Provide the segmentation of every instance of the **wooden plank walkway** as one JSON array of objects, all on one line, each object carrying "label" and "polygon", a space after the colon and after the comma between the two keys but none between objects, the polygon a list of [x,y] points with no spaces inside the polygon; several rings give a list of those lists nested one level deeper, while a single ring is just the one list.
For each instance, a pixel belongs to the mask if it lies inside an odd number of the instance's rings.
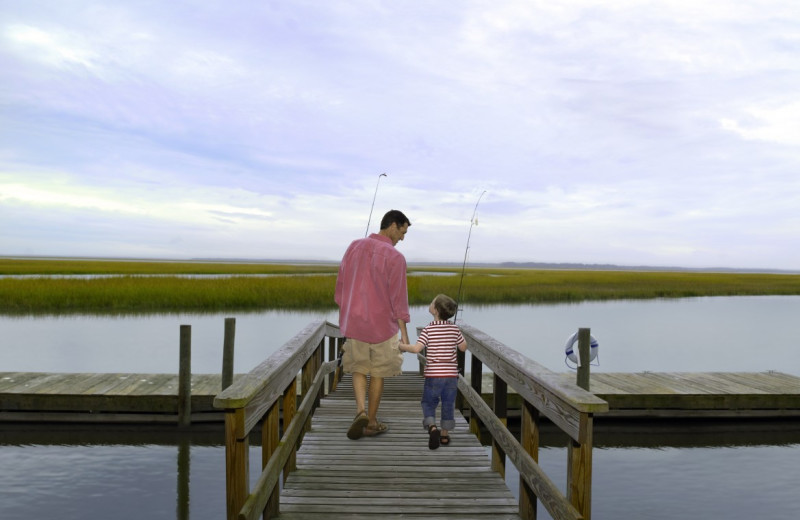
[{"label": "wooden plank walkway", "polygon": [[[590,391],[609,403],[609,412],[603,417],[724,418],[800,418],[800,377],[778,372],[771,371],[755,373],[659,373],[653,372],[631,373],[592,373],[590,377]],[[574,380],[574,374],[564,374],[564,379]]]},{"label": "wooden plank walkway", "polygon": [[324,399],[313,417],[311,430],[306,434],[297,455],[297,471],[291,473],[284,485],[280,499],[280,520],[310,519],[440,519],[444,518],[518,520],[518,502],[499,475],[491,470],[488,452],[468,429],[468,424],[460,413],[456,412],[457,428],[451,433],[452,445],[433,450],[427,447],[428,436],[422,425],[420,402],[423,378],[414,373],[404,373],[401,377],[387,378],[379,416],[391,428],[386,433],[353,441],[346,438],[346,432],[355,414],[355,405],[349,375],[344,378],[337,390]]},{"label": "wooden plank walkway", "polygon": [[[173,374],[107,373],[66,373],[0,372],[0,421],[44,421],[67,422],[77,421],[150,422],[177,422],[178,396],[178,376]],[[194,374],[191,379],[192,393],[191,404],[193,421],[223,421],[222,412],[213,407],[213,399],[221,389],[221,374]]]},{"label": "wooden plank walkway", "polygon": [[[601,421],[605,418],[698,418],[717,419],[800,418],[800,377],[776,371],[746,373],[742,372],[672,373],[647,372],[633,373],[613,373],[593,372],[590,376],[590,391],[609,403],[609,411],[594,418]],[[509,412],[518,412],[520,408],[520,397],[509,386],[508,406]],[[492,374],[484,373],[482,380],[482,392],[487,399],[492,390]],[[577,376],[574,372],[554,374],[565,382],[575,382]]]}]

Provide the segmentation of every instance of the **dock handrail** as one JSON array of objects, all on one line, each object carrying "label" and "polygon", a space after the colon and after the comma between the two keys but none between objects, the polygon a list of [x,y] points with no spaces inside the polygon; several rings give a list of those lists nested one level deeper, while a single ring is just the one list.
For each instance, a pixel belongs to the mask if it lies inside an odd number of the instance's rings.
[{"label": "dock handrail", "polygon": [[[591,519],[592,434],[594,413],[608,412],[608,403],[576,385],[564,382],[553,372],[470,325],[459,324],[471,354],[471,382],[464,377],[464,356],[459,356],[459,391],[470,407],[470,430],[479,435],[481,422],[492,437],[492,468],[505,476],[505,457],[509,458],[520,473],[520,514],[522,518],[535,518],[536,500],[540,500],[554,519]],[[568,449],[567,492],[566,498],[538,464],[539,421],[541,414],[549,419],[571,438]],[[523,399],[520,443],[507,428],[507,386],[514,389]],[[493,407],[488,406],[481,396],[482,370],[484,363],[493,371]]]},{"label": "dock handrail", "polygon": [[[504,477],[506,456],[514,463],[520,473],[520,517],[536,518],[536,500],[541,500],[554,519],[591,519],[592,434],[594,414],[608,411],[608,404],[582,388],[559,379],[558,375],[468,324],[460,324],[471,354],[471,382],[464,377],[464,355],[459,357],[459,388],[461,401],[466,400],[470,407],[470,430],[478,435],[482,423],[492,436],[492,468]],[[250,519],[277,517],[279,511],[279,480],[296,468],[296,451],[311,423],[311,416],[324,394],[326,377],[332,391],[337,383],[336,371],[343,338],[337,326],[321,320],[311,323],[267,359],[215,397],[214,406],[225,411],[226,479],[227,518]],[[539,417],[544,415],[569,436],[566,498],[538,465]],[[249,434],[262,419],[262,471],[251,494],[249,488]],[[509,384],[523,400],[521,442],[517,442],[507,427],[507,391]],[[484,363],[493,371],[493,407],[488,406],[481,396],[482,372]],[[301,378],[302,403],[296,407],[298,373]],[[281,406],[283,410],[283,437],[279,435]],[[328,339],[328,362],[325,358],[325,339]]]},{"label": "dock handrail", "polygon": [[[329,389],[335,389],[336,379],[332,376],[338,365],[338,353],[343,339],[338,326],[320,320],[312,322],[268,358],[215,397],[214,406],[225,411],[226,483],[227,518],[254,519],[261,517],[267,518],[278,515],[279,479],[282,471],[284,477],[295,468],[295,454],[304,434],[310,427],[310,417],[325,391],[324,380],[329,377]],[[249,434],[262,419],[262,472],[251,494],[249,488]],[[301,378],[302,403],[296,407],[298,373]],[[281,403],[283,410],[284,434],[279,436]],[[325,338],[329,338],[328,359],[325,363]]]}]

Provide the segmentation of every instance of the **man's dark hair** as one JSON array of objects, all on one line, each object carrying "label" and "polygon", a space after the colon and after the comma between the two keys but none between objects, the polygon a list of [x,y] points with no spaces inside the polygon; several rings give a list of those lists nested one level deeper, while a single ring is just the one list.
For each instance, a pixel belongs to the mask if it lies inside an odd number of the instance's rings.
[{"label": "man's dark hair", "polygon": [[410,226],[411,224],[407,217],[399,210],[389,210],[383,217],[381,221],[380,230],[388,229],[394,223],[399,228],[406,224]]}]

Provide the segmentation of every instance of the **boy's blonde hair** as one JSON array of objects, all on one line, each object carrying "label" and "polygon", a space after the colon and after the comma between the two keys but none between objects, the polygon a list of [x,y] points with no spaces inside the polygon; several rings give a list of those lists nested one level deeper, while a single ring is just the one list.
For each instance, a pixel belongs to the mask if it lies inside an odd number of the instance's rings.
[{"label": "boy's blonde hair", "polygon": [[433,302],[434,307],[438,315],[441,320],[447,320],[456,314],[457,308],[457,304],[455,300],[444,294],[438,294],[435,298]]}]

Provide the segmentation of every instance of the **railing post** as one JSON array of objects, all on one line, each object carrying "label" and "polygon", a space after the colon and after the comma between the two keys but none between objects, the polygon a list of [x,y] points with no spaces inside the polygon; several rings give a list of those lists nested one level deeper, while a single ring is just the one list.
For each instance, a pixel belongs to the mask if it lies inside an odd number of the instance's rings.
[{"label": "railing post", "polygon": [[[538,453],[540,442],[540,413],[528,400],[523,400],[522,406],[521,427],[521,443],[522,449],[530,455],[534,462],[538,463]],[[535,493],[528,485],[524,478],[520,477],[519,482],[519,501],[520,517],[524,520],[536,520],[537,516],[537,499]]]},{"label": "railing post", "polygon": [[[316,354],[312,354],[303,366],[301,374],[301,392],[300,403],[308,394],[315,375],[315,362],[317,357]],[[303,435],[301,433],[301,441],[305,432],[309,431],[311,426],[311,418],[310,415],[304,427]]]},{"label": "railing post", "polygon": [[577,379],[576,384],[585,390],[589,391],[590,387],[590,349],[591,337],[589,328],[579,328],[578,337],[578,343],[579,365],[577,368]]},{"label": "railing post", "polygon": [[235,318],[230,317],[225,319],[224,326],[223,360],[222,365],[222,374],[221,391],[227,388],[233,383],[234,360],[235,326],[236,322]]},{"label": "railing post", "polygon": [[[316,351],[313,375],[312,376],[312,382],[321,368],[325,360],[325,353],[324,348],[325,344],[323,337]],[[314,409],[315,411],[320,405],[321,399],[325,397],[325,385],[323,383],[317,392],[317,396],[315,400]],[[309,419],[309,431],[311,421]]]},{"label": "railing post", "polygon": [[[336,343],[335,338],[331,337],[327,337],[328,347],[328,360],[331,361],[335,360],[337,356]],[[328,393],[332,392],[335,388],[335,371],[328,374],[327,381],[328,382],[327,389]]]},{"label": "railing post", "polygon": [[[471,353],[471,387],[476,391],[478,395],[482,395],[482,361],[473,353]],[[480,431],[481,421],[473,409],[470,409],[470,432],[479,437],[480,439]]]},{"label": "railing post", "polygon": [[[293,419],[296,412],[297,398],[297,378],[295,377],[288,386],[284,392],[283,397],[283,431],[286,431]],[[296,470],[296,445],[292,450],[292,454],[289,458],[284,468],[284,481],[286,480],[290,472]]]},{"label": "railing post", "polygon": [[567,499],[583,516],[584,520],[591,520],[591,492],[592,470],[593,418],[592,414],[580,413],[579,441],[570,438],[568,449]]},{"label": "railing post", "polygon": [[[507,427],[507,383],[495,373],[493,386],[494,392],[494,410],[495,414],[505,427]],[[504,478],[505,476],[505,453],[495,439],[492,439],[492,469],[498,473]]]},{"label": "railing post", "polygon": [[178,425],[181,427],[188,427],[191,423],[191,325],[180,325],[180,346],[178,404]]},{"label": "railing post", "polygon": [[[461,376],[465,376],[465,367],[466,353],[456,348],[458,372]],[[461,392],[457,392],[455,403],[455,408],[459,410],[463,409],[464,405],[464,398]]]},{"label": "railing post", "polygon": [[[331,392],[337,389],[338,384],[342,378],[343,372],[341,365],[337,365],[335,372],[334,370],[333,384],[331,388]],[[344,341],[344,338],[335,338],[336,350],[336,359],[340,358]]]},{"label": "railing post", "polygon": [[[582,413],[580,417],[579,440],[570,439],[568,449],[568,470],[567,497],[575,508],[580,512],[586,520],[590,520],[591,508],[591,495],[593,418],[591,414]],[[587,391],[590,391],[590,356],[591,334],[589,328],[579,328],[578,335],[578,352],[580,363],[577,369],[576,385]]]},{"label": "railing post", "polygon": [[[262,470],[266,467],[269,461],[279,444],[280,438],[280,406],[277,400],[270,408],[262,425]],[[278,516],[279,512],[279,504],[280,486],[275,486],[264,511],[264,520]]]},{"label": "railing post", "polygon": [[234,520],[238,518],[239,512],[242,508],[249,494],[249,444],[248,435],[244,433],[245,427],[244,409],[226,410],[225,417],[226,463],[226,488],[227,516],[228,520]]}]

